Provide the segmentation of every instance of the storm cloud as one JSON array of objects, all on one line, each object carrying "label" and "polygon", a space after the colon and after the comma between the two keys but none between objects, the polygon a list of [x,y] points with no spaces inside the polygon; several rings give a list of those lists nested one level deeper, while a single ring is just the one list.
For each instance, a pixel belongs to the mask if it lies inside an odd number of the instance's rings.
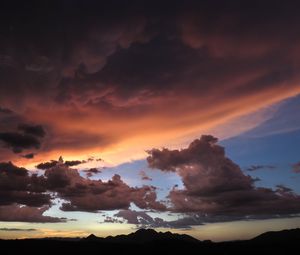
[{"label": "storm cloud", "polygon": [[[2,142],[15,152],[32,148],[40,148],[42,152],[74,151],[87,152],[98,150],[106,153],[115,145],[126,150],[134,146],[144,149],[146,145],[161,146],[172,141],[169,134],[187,135],[191,131],[206,129],[235,117],[252,112],[255,104],[257,108],[266,106],[299,93],[299,47],[298,25],[300,21],[298,13],[299,4],[294,1],[263,1],[228,1],[220,3],[216,1],[168,1],[160,2],[146,1],[129,3],[122,1],[102,2],[75,0],[72,5],[61,2],[44,4],[34,1],[13,5],[7,2],[1,9],[1,21],[0,85],[1,114],[8,116],[15,112],[24,120],[17,123],[22,134],[0,130]],[[37,138],[45,137],[44,129],[40,125],[47,127],[47,137],[45,146],[41,147]],[[30,126],[22,124],[27,119],[36,124]],[[51,159],[41,153],[41,161]],[[9,160],[16,156],[9,155]]]},{"label": "storm cloud", "polygon": [[296,214],[300,212],[299,202],[300,197],[290,189],[282,185],[278,185],[276,190],[260,187],[255,187],[253,179],[243,173],[239,166],[226,157],[224,148],[217,144],[218,139],[212,136],[206,135],[193,141],[186,149],[178,150],[161,149],[163,150],[154,149],[149,151],[150,156],[147,159],[150,167],[166,171],[176,171],[182,179],[184,189],[179,189],[175,187],[171,190],[168,196],[173,206],[169,209],[172,211],[186,213],[193,212],[201,215],[222,216],[227,216],[251,218],[268,215],[270,218],[282,215]]}]

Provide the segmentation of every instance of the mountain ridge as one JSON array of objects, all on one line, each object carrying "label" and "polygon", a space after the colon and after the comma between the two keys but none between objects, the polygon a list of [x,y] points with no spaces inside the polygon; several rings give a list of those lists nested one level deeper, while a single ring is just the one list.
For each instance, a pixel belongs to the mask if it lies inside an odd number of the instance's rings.
[{"label": "mountain ridge", "polygon": [[24,254],[36,255],[34,254],[52,255],[59,252],[73,255],[110,253],[135,254],[141,255],[146,252],[153,253],[164,253],[169,254],[171,250],[173,254],[180,254],[229,255],[249,255],[265,253],[266,254],[289,254],[298,249],[300,238],[300,229],[293,229],[280,231],[266,232],[250,240],[238,241],[221,242],[201,241],[190,236],[186,235],[177,234],[169,232],[157,232],[151,229],[140,229],[135,232],[125,235],[102,237],[98,237],[93,234],[83,238],[52,238],[30,239],[8,240],[0,240],[0,244],[3,250],[7,250],[14,254],[20,251]]}]

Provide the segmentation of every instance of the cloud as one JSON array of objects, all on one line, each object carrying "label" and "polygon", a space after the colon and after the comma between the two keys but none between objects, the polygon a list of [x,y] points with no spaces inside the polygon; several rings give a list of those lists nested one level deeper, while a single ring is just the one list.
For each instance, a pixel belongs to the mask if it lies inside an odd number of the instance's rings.
[{"label": "cloud", "polygon": [[288,193],[292,194],[293,190],[283,185],[276,185],[276,192],[280,194],[281,192],[284,196],[284,194]]},{"label": "cloud", "polygon": [[151,181],[152,181],[152,178],[149,177],[145,172],[146,171],[141,170],[139,173],[140,176],[142,180]]},{"label": "cloud", "polygon": [[27,153],[29,154],[25,154],[20,157],[22,157],[28,159],[33,159],[35,154],[33,153]]},{"label": "cloud", "polygon": [[246,169],[246,171],[250,171],[250,172],[259,170],[264,169],[269,169],[271,170],[276,168],[275,166],[271,165],[252,165]]},{"label": "cloud", "polygon": [[[141,157],[137,152],[147,146],[158,147],[172,142],[172,137],[181,138],[227,123],[231,119],[254,111],[299,93],[299,41],[298,30],[299,16],[295,11],[300,5],[294,1],[288,1],[283,7],[279,2],[253,3],[255,7],[250,16],[248,4],[237,4],[233,1],[215,5],[214,1],[196,1],[156,4],[117,2],[122,12],[116,12],[114,4],[94,2],[84,4],[85,8],[79,12],[80,0],[73,5],[57,4],[44,6],[39,3],[28,3],[29,10],[39,10],[39,12],[29,11],[27,26],[19,28],[20,6],[13,10],[6,4],[0,9],[3,17],[1,28],[12,35],[1,41],[3,50],[0,56],[0,88],[1,114],[7,119],[12,111],[24,119],[16,123],[38,123],[47,129],[47,136],[38,157],[40,161],[46,161],[63,150],[75,156],[82,152],[90,155],[97,150],[111,162],[124,161],[130,156]],[[19,147],[7,144],[17,152]],[[11,13],[10,18],[5,17],[5,13]],[[9,155],[11,161],[17,155]]]},{"label": "cloud", "polygon": [[176,171],[181,177],[185,189],[179,189],[175,187],[171,190],[168,196],[172,205],[169,210],[176,212],[189,213],[195,213],[212,217],[221,216],[232,216],[232,218],[240,218],[273,217],[282,216],[299,213],[300,209],[299,203],[300,197],[290,189],[280,185],[274,190],[269,188],[255,187],[254,181],[251,177],[244,174],[238,165],[225,156],[225,152],[224,148],[217,144],[217,138],[207,135],[193,141],[187,148],[182,150],[154,149],[148,152],[150,156],[147,159],[150,167],[159,169],[163,171]]},{"label": "cloud", "polygon": [[44,212],[50,208],[48,206],[44,206],[39,208],[37,207],[22,206],[15,204],[11,204],[13,205],[0,206],[0,221],[22,222],[26,222],[45,223],[51,223],[66,222],[66,220],[67,219],[48,216],[43,215]]},{"label": "cloud", "polygon": [[84,170],[84,171],[87,175],[89,177],[94,176],[92,175],[97,174],[103,172],[97,168],[91,168],[87,170]]},{"label": "cloud", "polygon": [[126,210],[122,210],[117,213],[113,215],[115,217],[106,217],[104,222],[133,224],[140,228],[162,228],[185,229],[189,229],[193,226],[198,226],[203,224],[208,221],[203,218],[205,217],[201,217],[196,214],[187,215],[189,216],[183,215],[177,215],[179,219],[167,221],[159,217],[151,217],[148,213],[144,211]]},{"label": "cloud", "polygon": [[10,205],[16,203],[29,206],[33,206],[38,207],[51,204],[51,196],[46,193],[46,179],[42,176],[38,176],[35,174],[30,175],[27,169],[13,165],[11,162],[5,163],[1,162],[0,165],[0,205]]},{"label": "cloud", "polygon": [[6,231],[11,232],[9,231],[16,232],[14,231],[20,232],[18,231],[23,232],[23,231],[26,232],[30,232],[37,231],[37,229],[30,228],[26,229],[22,228],[0,228],[0,231]]},{"label": "cloud", "polygon": [[30,148],[39,149],[41,145],[41,144],[38,138],[35,137],[35,136],[13,132],[1,132],[0,135],[0,141],[4,141],[4,146],[6,146],[12,149],[14,153],[19,153],[23,151],[25,149],[32,149]]},{"label": "cloud", "polygon": [[68,202],[62,205],[61,209],[65,211],[86,211],[95,212],[99,210],[106,210],[125,209],[129,207],[130,203],[134,203],[139,207],[145,209],[150,209],[161,210],[165,209],[165,206],[156,200],[155,187],[145,186],[133,188],[124,183],[119,175],[114,175],[111,180],[104,182],[100,180],[93,180],[87,179],[79,175],[79,173],[76,169],[72,169],[67,166],[62,164],[48,169],[45,172],[45,176],[47,180],[47,186],[50,191],[57,192],[59,197],[66,199]]},{"label": "cloud", "polygon": [[153,226],[155,223],[155,219],[154,219],[145,212],[144,211],[126,210],[122,210],[115,214],[114,213],[114,217],[125,219],[128,224],[132,224],[140,226],[149,226],[155,227]]},{"label": "cloud", "polygon": [[44,129],[41,125],[34,125],[24,124],[20,124],[18,127],[19,130],[23,131],[24,134],[30,135],[38,137],[43,137],[47,134],[46,133]]},{"label": "cloud", "polygon": [[86,211],[95,212],[99,210],[127,209],[132,202],[142,209],[164,210],[165,206],[157,200],[156,191],[155,187],[149,186],[135,187],[131,187],[124,183],[119,175],[114,175],[111,180],[105,182],[101,180],[91,180],[80,176],[78,170],[71,168],[61,160],[56,162],[51,167],[43,165],[42,169],[46,169],[43,175],[38,176],[34,174],[29,175],[28,169],[17,167],[10,162],[6,163],[0,163],[0,205],[5,205],[20,204],[29,206],[40,207],[45,205],[50,206],[53,198],[62,198],[68,201],[62,205],[61,209],[67,211]]},{"label": "cloud", "polygon": [[83,160],[73,160],[71,161],[65,161],[64,164],[71,167],[72,166],[76,166],[87,162]]},{"label": "cloud", "polygon": [[4,117],[0,115],[0,120],[4,122],[0,126],[0,144],[3,148],[7,148],[11,149],[15,153],[20,153],[24,150],[29,149],[40,149],[41,145],[41,139],[47,134],[41,125],[31,125],[24,123],[18,125],[16,131],[11,131],[18,124],[16,123],[24,120],[24,119],[11,111],[6,117],[6,113]]},{"label": "cloud", "polygon": [[61,159],[57,161],[58,160],[52,160],[48,162],[43,162],[36,165],[36,168],[43,170],[45,170],[54,167],[59,164],[61,165],[63,164],[70,167],[79,165],[87,162],[84,160],[77,160],[67,161],[63,161],[63,160],[62,156]]},{"label": "cloud", "polygon": [[30,174],[28,170],[24,168],[16,166],[10,162],[6,163],[0,163],[0,220],[7,221],[49,222],[60,222],[63,220],[42,215],[53,204],[52,199],[59,198],[66,200],[62,205],[60,209],[64,211],[79,211],[96,212],[100,210],[128,209],[131,203],[143,209],[160,210],[165,210],[166,206],[157,200],[156,191],[155,187],[149,186],[135,187],[131,187],[124,183],[119,175],[114,175],[111,180],[105,182],[101,180],[91,180],[80,176],[78,170],[71,168],[60,160],[54,165],[45,169],[44,175]]},{"label": "cloud", "polygon": [[51,162],[46,162],[38,163],[40,164],[36,165],[36,168],[43,170],[45,170],[53,167],[57,165],[58,163],[58,161],[54,160],[49,161]]}]

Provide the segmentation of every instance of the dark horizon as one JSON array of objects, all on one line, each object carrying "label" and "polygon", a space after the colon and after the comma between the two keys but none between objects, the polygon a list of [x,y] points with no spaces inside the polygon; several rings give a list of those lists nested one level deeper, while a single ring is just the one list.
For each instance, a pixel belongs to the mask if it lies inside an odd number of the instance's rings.
[{"label": "dark horizon", "polygon": [[17,249],[23,249],[23,253],[38,254],[42,248],[45,254],[52,254],[59,249],[62,252],[66,252],[74,254],[82,254],[82,252],[95,252],[100,251],[121,252],[131,254],[139,254],[144,248],[149,252],[154,252],[171,251],[176,253],[187,252],[194,254],[202,253],[207,254],[249,254],[265,252],[273,254],[286,254],[287,251],[294,251],[298,247],[298,243],[300,239],[300,228],[296,229],[274,232],[268,232],[258,236],[250,240],[239,240],[227,242],[222,242],[216,243],[208,240],[200,241],[187,235],[172,234],[171,232],[157,232],[152,229],[138,229],[135,233],[113,237],[101,238],[91,235],[85,238],[77,239],[72,238],[46,239],[0,240],[1,248],[8,249],[13,252]]}]

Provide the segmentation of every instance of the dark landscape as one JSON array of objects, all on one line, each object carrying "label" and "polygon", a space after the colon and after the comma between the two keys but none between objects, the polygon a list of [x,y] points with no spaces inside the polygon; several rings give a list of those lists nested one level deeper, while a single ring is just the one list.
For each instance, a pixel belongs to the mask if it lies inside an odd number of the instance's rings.
[{"label": "dark landscape", "polygon": [[82,254],[97,254],[110,253],[115,254],[115,252],[141,254],[148,252],[152,253],[169,252],[175,253],[202,254],[294,254],[299,249],[300,235],[300,229],[285,230],[274,232],[267,232],[249,240],[243,240],[224,242],[213,242],[209,240],[200,241],[188,235],[174,234],[170,232],[157,232],[152,229],[141,229],[128,235],[119,235],[114,237],[110,236],[105,238],[98,237],[92,234],[85,238],[53,238],[33,239],[11,240],[0,240],[1,249],[17,255],[20,251],[23,254],[51,254],[55,253]]}]

